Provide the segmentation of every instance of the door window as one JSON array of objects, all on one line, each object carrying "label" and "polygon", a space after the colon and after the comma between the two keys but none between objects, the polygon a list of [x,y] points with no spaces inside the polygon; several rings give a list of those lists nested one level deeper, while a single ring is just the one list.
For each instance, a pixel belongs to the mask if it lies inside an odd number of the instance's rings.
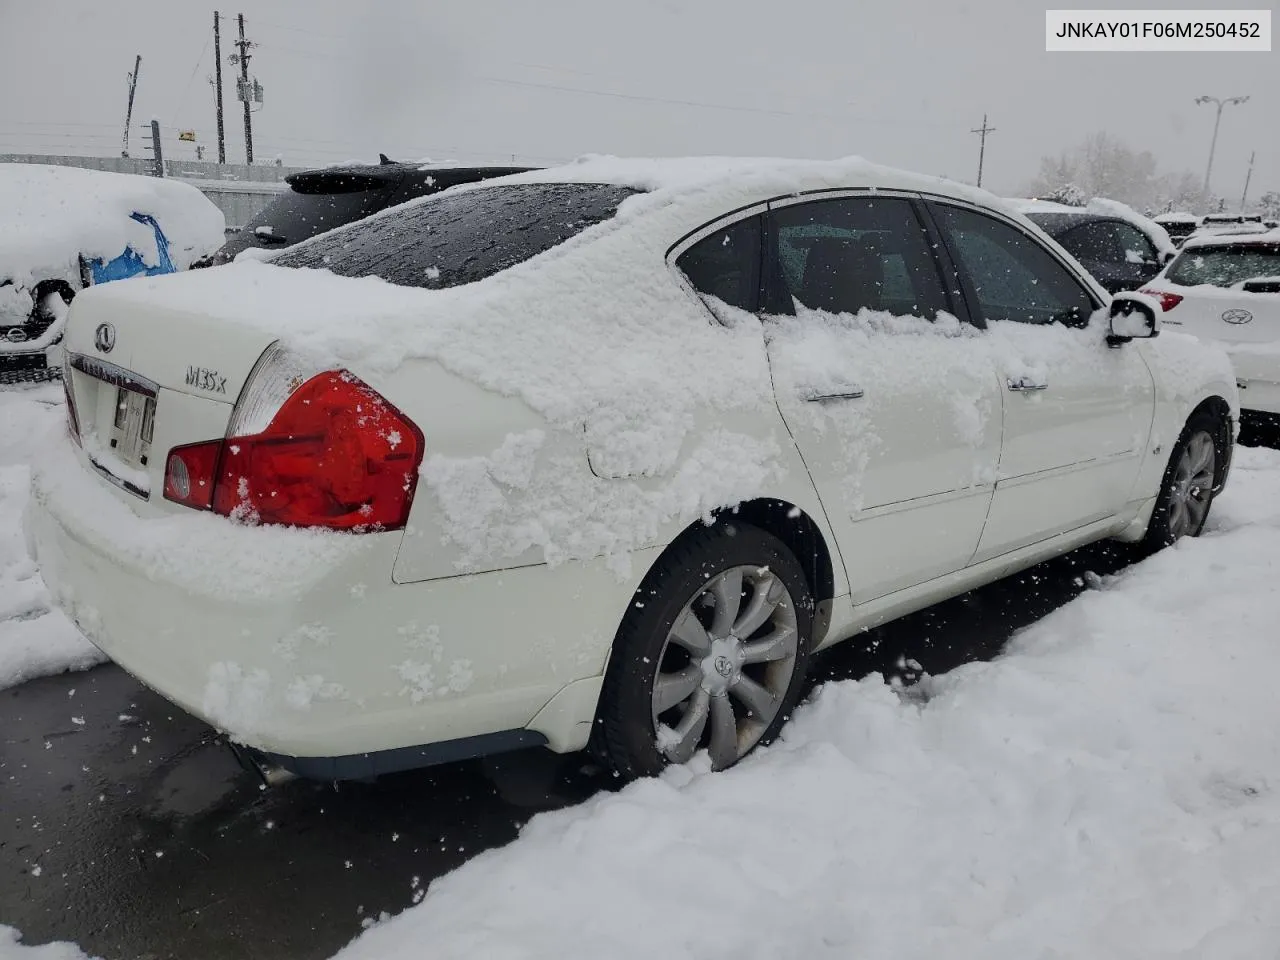
[{"label": "door window", "polygon": [[1124,258],[1115,235],[1108,225],[1101,221],[1093,221],[1067,231],[1057,238],[1061,246],[1079,260],[1109,263],[1122,262]]},{"label": "door window", "polygon": [[1036,324],[1061,323],[1077,326],[1085,325],[1096,306],[1092,296],[1076,276],[1034,238],[1009,224],[978,211],[946,204],[933,204],[932,209],[947,238],[951,251],[970,282],[978,313],[987,323],[1004,320]]},{"label": "door window", "polygon": [[856,313],[863,309],[934,319],[939,310],[948,310],[948,297],[925,230],[909,200],[891,197],[844,197],[789,205],[771,211],[776,239],[776,259],[770,282],[784,295],[771,297],[771,308],[790,313],[796,303],[808,308],[833,313]]}]

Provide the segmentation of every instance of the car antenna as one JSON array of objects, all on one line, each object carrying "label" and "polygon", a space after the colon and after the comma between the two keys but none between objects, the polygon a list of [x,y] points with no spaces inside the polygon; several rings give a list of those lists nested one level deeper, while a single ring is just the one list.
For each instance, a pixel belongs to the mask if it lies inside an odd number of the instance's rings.
[{"label": "car antenna", "polygon": [[380,165],[386,165],[392,164],[396,163],[389,158],[383,153],[379,153],[379,161]]}]

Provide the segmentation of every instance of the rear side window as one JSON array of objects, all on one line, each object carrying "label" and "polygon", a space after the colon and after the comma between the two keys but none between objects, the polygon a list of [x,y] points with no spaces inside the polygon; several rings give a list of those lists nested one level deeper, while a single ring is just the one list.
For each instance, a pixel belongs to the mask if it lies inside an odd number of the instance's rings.
[{"label": "rear side window", "polygon": [[394,284],[435,289],[458,286],[483,280],[552,248],[584,230],[613,217],[622,201],[638,191],[612,185],[565,183],[542,183],[485,187],[459,192],[447,191],[425,201],[401,207],[325,235],[273,258],[271,262],[285,267],[327,269],[342,276],[357,277],[375,276]]},{"label": "rear side window", "polygon": [[384,181],[349,178],[334,178],[327,183],[325,192],[302,192],[292,189],[281,195],[244,226],[242,232],[245,242],[240,246],[247,246],[255,242],[266,247],[292,245],[327,231],[367,217],[388,205],[394,193],[395,184]]},{"label": "rear side window", "polygon": [[1254,278],[1280,276],[1280,244],[1248,244],[1184,250],[1170,266],[1167,279],[1179,285],[1190,286],[1205,284],[1226,287]]},{"label": "rear side window", "polygon": [[762,227],[760,216],[753,216],[712,233],[685,251],[676,262],[699,294],[714,297],[733,307],[755,312],[759,307]]}]

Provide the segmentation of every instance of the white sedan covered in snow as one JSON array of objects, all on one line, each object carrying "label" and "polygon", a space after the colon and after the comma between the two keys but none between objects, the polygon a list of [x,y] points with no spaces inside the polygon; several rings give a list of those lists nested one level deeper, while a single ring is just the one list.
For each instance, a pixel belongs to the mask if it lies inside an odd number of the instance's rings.
[{"label": "white sedan covered in snow", "polygon": [[314,777],[351,777],[535,743],[566,752],[592,745],[623,777],[650,774],[703,750],[722,768],[776,734],[800,694],[810,652],[1101,537],[1158,547],[1199,531],[1228,471],[1238,404],[1226,355],[1159,328],[1159,307],[1140,295],[1110,299],[1063,250],[989,194],[856,161],[588,161],[417,200],[304,243],[272,260],[104,287],[76,300],[67,331],[68,434],[35,469],[27,538],[55,598],[96,644],[133,674],[269,760]]},{"label": "white sedan covered in snow", "polygon": [[1164,323],[1225,348],[1234,364],[1245,420],[1260,426],[1280,424],[1280,231],[1257,234],[1226,234],[1194,236],[1187,241],[1180,255],[1143,290],[1160,302]]}]

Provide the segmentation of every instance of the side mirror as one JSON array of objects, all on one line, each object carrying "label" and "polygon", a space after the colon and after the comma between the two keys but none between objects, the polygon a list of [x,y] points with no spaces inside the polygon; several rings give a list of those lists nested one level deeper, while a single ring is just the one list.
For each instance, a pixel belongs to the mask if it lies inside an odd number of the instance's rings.
[{"label": "side mirror", "polygon": [[1107,339],[1109,346],[1117,346],[1135,339],[1153,338],[1159,334],[1159,317],[1162,310],[1158,302],[1146,294],[1125,292],[1117,294],[1113,297],[1110,310],[1110,333]]}]

